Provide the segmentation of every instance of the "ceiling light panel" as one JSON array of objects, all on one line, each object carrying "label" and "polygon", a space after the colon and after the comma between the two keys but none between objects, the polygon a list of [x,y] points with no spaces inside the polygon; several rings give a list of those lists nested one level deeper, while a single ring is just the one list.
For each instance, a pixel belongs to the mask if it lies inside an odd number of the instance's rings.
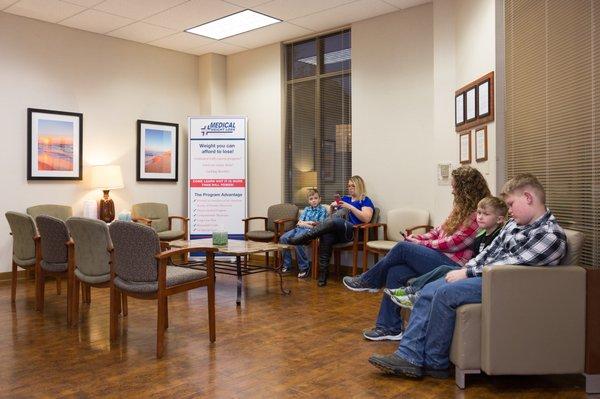
[{"label": "ceiling light panel", "polygon": [[192,28],[186,30],[187,32],[215,39],[219,40],[228,37],[281,22],[281,20],[249,10],[245,10],[214,21]]}]

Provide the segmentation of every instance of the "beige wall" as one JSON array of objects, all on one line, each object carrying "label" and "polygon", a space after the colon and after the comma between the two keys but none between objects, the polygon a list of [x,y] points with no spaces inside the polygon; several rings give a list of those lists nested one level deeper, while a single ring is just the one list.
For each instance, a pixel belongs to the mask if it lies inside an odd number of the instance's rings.
[{"label": "beige wall", "polygon": [[283,137],[282,114],[282,55],[280,43],[227,56],[227,114],[248,116],[248,188],[249,192],[248,207],[248,216],[264,216],[269,205],[280,203],[283,197],[282,174],[282,141]]},{"label": "beige wall", "polygon": [[[87,199],[99,199],[102,193],[89,187],[89,164],[116,163],[122,166],[125,189],[110,191],[118,212],[129,208],[132,203],[155,200],[167,203],[173,214],[186,214],[187,170],[187,116],[198,113],[198,57],[37,21],[0,12],[0,119],[2,123],[3,144],[0,148],[0,167],[4,192],[0,204],[2,215],[8,210],[24,211],[27,206],[43,203],[72,204],[75,214],[81,214],[83,201]],[[84,181],[26,181],[27,107],[79,112],[83,113],[83,147]],[[136,119],[144,119],[180,123],[179,149],[179,183],[136,182]],[[5,221],[0,224],[0,272],[10,270],[11,244],[8,225]]]},{"label": "beige wall", "polygon": [[396,207],[409,206],[431,209],[433,204],[433,180],[436,172],[431,166],[433,159],[430,149],[433,137],[432,111],[433,107],[433,13],[431,4],[420,6],[352,24],[352,120],[353,128],[352,170],[365,178],[369,194],[375,203],[385,211]]},{"label": "beige wall", "polygon": [[[454,114],[453,103],[455,90],[495,69],[495,0],[434,0],[433,5],[434,61],[434,108],[433,112],[434,126],[434,137],[432,149],[434,155],[433,166],[440,162],[452,162],[454,168],[458,166],[458,136],[454,131]],[[479,163],[475,161],[474,150],[471,155],[473,161],[471,165],[478,168],[484,175],[493,193],[495,192],[496,178],[496,147],[495,122],[488,123],[488,161]],[[450,186],[436,186],[433,212],[435,224],[441,223],[452,207]],[[474,130],[471,138],[474,149]]]},{"label": "beige wall", "polygon": [[212,53],[203,55],[199,57],[199,72],[198,87],[200,103],[199,108],[200,115],[226,115],[227,99],[226,95],[227,85],[226,69],[227,57],[222,55]]}]

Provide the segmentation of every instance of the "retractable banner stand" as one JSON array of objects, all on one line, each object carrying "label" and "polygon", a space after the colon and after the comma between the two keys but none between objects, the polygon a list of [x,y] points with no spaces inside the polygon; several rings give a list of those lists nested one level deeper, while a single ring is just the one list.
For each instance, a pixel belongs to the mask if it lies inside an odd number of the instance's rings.
[{"label": "retractable banner stand", "polygon": [[243,239],[244,233],[242,219],[247,218],[247,118],[239,116],[225,117],[214,117],[189,117],[189,158],[188,208],[190,223],[190,239],[209,238],[215,231],[226,231],[229,239]]}]

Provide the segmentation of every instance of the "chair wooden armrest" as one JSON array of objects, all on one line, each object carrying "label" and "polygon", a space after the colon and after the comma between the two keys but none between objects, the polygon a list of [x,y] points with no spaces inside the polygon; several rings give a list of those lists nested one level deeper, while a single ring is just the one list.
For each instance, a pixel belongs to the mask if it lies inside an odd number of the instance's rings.
[{"label": "chair wooden armrest", "polygon": [[242,220],[244,223],[244,234],[246,234],[249,230],[249,222],[253,220],[261,220],[261,218],[264,222],[264,230],[268,229],[267,228],[267,224],[268,218],[266,217],[262,217],[256,216],[258,217],[251,217],[243,219]]},{"label": "chair wooden armrest", "polygon": [[285,224],[291,222],[295,222],[298,220],[295,218],[281,218],[283,219],[278,219],[274,221],[276,238],[276,242],[278,239],[285,231]]},{"label": "chair wooden armrest", "polygon": [[136,218],[132,218],[132,221],[137,223],[141,223],[147,225],[147,226],[151,226],[151,220],[146,218],[140,217]]},{"label": "chair wooden armrest", "polygon": [[411,235],[413,231],[414,230],[422,228],[427,232],[434,228],[430,225],[419,225],[417,226],[413,226],[409,228],[406,229],[406,231],[407,235]]},{"label": "chair wooden armrest", "polygon": [[188,230],[188,226],[189,218],[181,216],[168,216],[169,224],[169,230],[172,230],[172,223],[173,219],[177,219],[181,220],[185,237],[187,238]]}]

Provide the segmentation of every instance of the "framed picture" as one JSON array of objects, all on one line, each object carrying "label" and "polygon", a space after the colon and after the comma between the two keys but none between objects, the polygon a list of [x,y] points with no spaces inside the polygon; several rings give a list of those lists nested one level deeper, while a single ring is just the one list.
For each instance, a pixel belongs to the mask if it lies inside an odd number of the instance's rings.
[{"label": "framed picture", "polygon": [[83,117],[82,113],[77,113],[28,108],[27,180],[82,180],[82,149]]},{"label": "framed picture", "polygon": [[461,93],[455,96],[455,126],[457,126],[461,125],[465,123],[465,108],[464,93]]},{"label": "framed picture", "polygon": [[476,87],[473,87],[466,91],[465,96],[465,102],[466,106],[465,117],[466,122],[474,121],[477,117],[476,110]]},{"label": "framed picture", "polygon": [[477,86],[477,118],[488,116],[490,113],[490,78]]},{"label": "framed picture", "polygon": [[178,181],[178,133],[179,125],[174,123],[158,122],[154,121],[138,120],[137,125],[137,181]]},{"label": "framed picture", "polygon": [[459,160],[461,164],[467,164],[471,163],[471,132],[467,131],[459,135]]},{"label": "framed picture", "polygon": [[483,126],[475,130],[475,157],[477,162],[485,161],[488,159],[487,134],[487,126]]},{"label": "framed picture", "polygon": [[321,162],[321,177],[324,182],[333,182],[335,179],[335,141],[323,141],[323,148]]}]

